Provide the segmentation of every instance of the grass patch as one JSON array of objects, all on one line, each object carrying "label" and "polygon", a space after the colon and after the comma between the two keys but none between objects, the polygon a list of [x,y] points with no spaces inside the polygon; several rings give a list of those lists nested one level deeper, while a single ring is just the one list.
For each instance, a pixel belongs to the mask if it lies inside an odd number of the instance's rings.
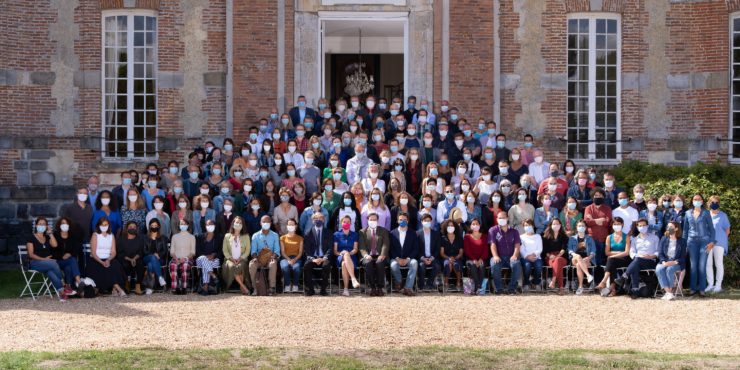
[{"label": "grass patch", "polygon": [[292,348],[261,348],[236,350],[228,349],[208,350],[202,349],[170,350],[158,348],[72,351],[59,353],[22,351],[14,352],[0,352],[0,368],[24,369],[41,368],[77,369],[82,368],[126,369],[133,368],[164,369],[230,369],[253,368],[321,369],[481,369],[496,368],[519,369],[529,368],[546,369],[616,369],[633,369],[654,368],[663,369],[736,368],[740,360],[740,356],[723,356],[696,354],[668,354],[631,351],[569,350],[554,351],[530,349],[497,350],[493,349],[468,349],[452,347],[416,347],[404,349],[335,352]]},{"label": "grass patch", "polygon": [[0,299],[14,298],[18,298],[25,285],[25,282],[19,267],[16,264],[15,268],[6,270],[0,270]]}]

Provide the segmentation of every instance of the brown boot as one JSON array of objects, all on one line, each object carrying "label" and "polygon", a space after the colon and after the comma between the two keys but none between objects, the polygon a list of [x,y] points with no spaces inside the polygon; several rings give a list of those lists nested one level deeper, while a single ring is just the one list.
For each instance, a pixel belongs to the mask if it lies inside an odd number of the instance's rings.
[{"label": "brown boot", "polygon": [[135,283],[135,294],[137,295],[141,295],[143,294],[141,288],[141,284],[137,283],[136,285]]}]

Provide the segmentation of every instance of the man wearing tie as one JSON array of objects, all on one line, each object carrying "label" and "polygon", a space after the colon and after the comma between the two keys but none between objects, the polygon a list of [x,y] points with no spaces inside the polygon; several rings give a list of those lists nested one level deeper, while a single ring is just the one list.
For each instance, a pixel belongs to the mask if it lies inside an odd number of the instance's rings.
[{"label": "man wearing tie", "polygon": [[[422,216],[422,228],[416,232],[419,243],[419,250],[420,254],[419,261],[419,273],[418,271],[420,289],[432,290],[433,286],[433,281],[440,272],[441,268],[438,260],[440,247],[439,232],[432,230],[433,219],[432,215],[427,213]],[[431,270],[431,276],[427,273]]]},{"label": "man wearing tie", "polygon": [[388,258],[390,246],[390,239],[388,231],[378,225],[378,216],[375,212],[368,215],[368,227],[360,231],[359,236],[359,249],[362,256],[362,263],[366,269],[367,283],[370,290],[370,296],[384,296],[383,289],[385,285],[385,273],[386,259]]},{"label": "man wearing tie", "polygon": [[415,295],[413,289],[416,278],[418,263],[416,259],[419,255],[419,245],[416,233],[408,228],[409,221],[409,215],[403,212],[398,215],[398,227],[391,232],[391,262],[390,266],[394,281],[395,289],[400,291],[402,279],[401,267],[408,267],[408,274],[402,293],[407,296],[411,296]]},{"label": "man wearing tie", "polygon": [[333,244],[333,239],[332,232],[324,227],[325,217],[321,212],[312,214],[313,225],[308,231],[304,239],[304,246],[306,258],[306,263],[303,271],[304,277],[304,281],[307,287],[307,295],[311,296],[315,295],[315,286],[313,278],[314,268],[321,268],[320,295],[324,296],[328,295],[327,290],[328,280],[331,267],[329,259],[326,257],[331,255]]}]

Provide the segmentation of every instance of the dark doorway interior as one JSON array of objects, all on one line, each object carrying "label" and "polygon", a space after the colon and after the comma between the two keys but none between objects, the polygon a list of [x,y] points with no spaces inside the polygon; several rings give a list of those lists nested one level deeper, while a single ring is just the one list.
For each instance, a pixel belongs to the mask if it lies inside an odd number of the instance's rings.
[{"label": "dark doorway interior", "polygon": [[[346,80],[347,76],[355,72],[355,68],[354,64],[358,62],[359,58],[357,54],[330,54],[331,58],[331,67],[328,71],[330,75],[330,91],[328,91],[332,103],[342,97],[349,100],[349,95],[345,94]],[[373,76],[375,87],[369,94],[378,95],[380,92],[380,54],[362,54],[363,71],[369,76]],[[364,96],[360,98],[363,100]]]}]

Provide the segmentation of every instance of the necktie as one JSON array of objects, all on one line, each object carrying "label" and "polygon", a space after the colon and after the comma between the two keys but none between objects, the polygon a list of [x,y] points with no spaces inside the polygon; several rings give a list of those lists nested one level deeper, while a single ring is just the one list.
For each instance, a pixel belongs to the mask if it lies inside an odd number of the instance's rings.
[{"label": "necktie", "polygon": [[371,229],[371,254],[372,256],[376,256],[378,255],[377,250],[377,242],[376,233],[375,229]]},{"label": "necktie", "polygon": [[318,256],[321,257],[323,256],[321,241],[321,229],[317,227],[316,232],[317,238],[316,243],[318,250]]}]

